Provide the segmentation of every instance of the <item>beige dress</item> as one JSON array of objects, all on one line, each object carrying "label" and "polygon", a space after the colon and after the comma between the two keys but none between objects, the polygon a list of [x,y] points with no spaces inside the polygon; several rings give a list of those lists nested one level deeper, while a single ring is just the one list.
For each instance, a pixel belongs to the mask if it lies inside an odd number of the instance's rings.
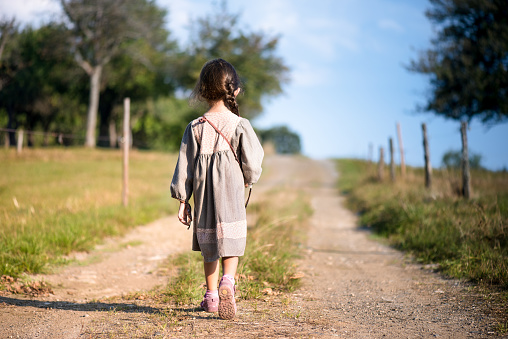
[{"label": "beige dress", "polygon": [[201,251],[205,262],[211,262],[223,257],[240,256],[244,254],[247,233],[246,212],[244,205],[245,184],[252,184],[257,182],[261,174],[261,165],[264,154],[260,143],[249,121],[230,112],[224,113],[207,112],[204,116],[216,126],[230,142],[235,150],[242,167],[238,164],[228,144],[220,134],[207,122],[201,122],[197,119],[191,122],[187,127],[183,136],[178,160],[171,184],[171,196],[187,202],[194,193],[193,241],[192,250]]}]

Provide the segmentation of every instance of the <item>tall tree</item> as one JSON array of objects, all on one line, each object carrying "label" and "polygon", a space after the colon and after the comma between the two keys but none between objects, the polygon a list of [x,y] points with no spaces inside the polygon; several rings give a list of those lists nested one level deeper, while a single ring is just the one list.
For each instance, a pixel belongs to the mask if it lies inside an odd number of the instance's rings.
[{"label": "tall tree", "polygon": [[116,56],[122,52],[130,52],[135,54],[135,51],[125,49],[129,42],[142,39],[149,41],[157,41],[165,36],[166,32],[163,27],[166,12],[157,7],[154,0],[59,0],[70,23],[73,34],[72,43],[73,52],[77,63],[90,76],[90,90],[87,117],[87,125],[85,146],[96,147],[96,130],[102,72],[105,66]]},{"label": "tall tree", "polygon": [[506,0],[430,0],[432,7],[425,14],[438,29],[437,37],[432,40],[432,48],[422,52],[418,60],[411,62],[410,70],[430,76],[431,92],[427,103],[422,109],[445,117],[457,120],[470,120],[476,117],[484,123],[496,123],[508,119],[508,5]]},{"label": "tall tree", "polygon": [[226,7],[226,3],[222,2],[215,13],[200,19],[193,25],[194,29],[191,33],[191,42],[186,52],[188,56],[176,61],[182,63],[182,67],[178,67],[176,76],[182,80],[183,85],[189,89],[193,87],[199,76],[199,71],[206,61],[216,58],[223,58],[232,64],[236,69],[241,77],[244,93],[238,97],[241,115],[251,119],[262,112],[262,99],[282,93],[283,89],[283,84],[289,81],[289,69],[277,54],[278,37],[270,37],[261,32],[249,32],[241,28],[239,15],[230,13]]}]

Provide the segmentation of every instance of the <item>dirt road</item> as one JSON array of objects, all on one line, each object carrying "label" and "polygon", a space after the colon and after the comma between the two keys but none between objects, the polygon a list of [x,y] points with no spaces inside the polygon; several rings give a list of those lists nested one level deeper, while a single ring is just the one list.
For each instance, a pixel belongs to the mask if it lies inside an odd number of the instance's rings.
[{"label": "dirt road", "polygon": [[413,338],[459,338],[491,336],[495,320],[489,316],[489,306],[481,296],[473,294],[467,285],[454,280],[443,279],[439,275],[410,262],[404,255],[372,239],[368,231],[357,228],[355,216],[345,208],[343,198],[337,195],[336,175],[333,163],[302,158],[273,156],[266,159],[264,176],[254,191],[254,199],[266,199],[269,189],[276,187],[296,186],[306,191],[311,197],[314,214],[310,221],[308,241],[304,257],[298,264],[305,275],[302,288],[289,295],[267,296],[264,300],[240,302],[238,315],[234,321],[220,321],[216,316],[200,312],[194,305],[182,306],[163,304],[156,300],[129,300],[122,298],[103,300],[104,297],[150,288],[163,283],[168,277],[157,273],[157,264],[170,253],[189,249],[190,235],[173,217],[138,228],[124,238],[111,240],[100,248],[80,260],[81,264],[63,268],[56,274],[44,277],[54,285],[54,296],[31,299],[10,295],[0,297],[0,338],[161,337],[221,336],[230,337],[284,337]]}]

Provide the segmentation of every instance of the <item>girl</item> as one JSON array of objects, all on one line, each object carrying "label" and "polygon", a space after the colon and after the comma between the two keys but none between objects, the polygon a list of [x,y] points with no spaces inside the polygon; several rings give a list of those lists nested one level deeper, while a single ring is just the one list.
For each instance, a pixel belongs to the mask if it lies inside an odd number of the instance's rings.
[{"label": "girl", "polygon": [[[182,141],[178,160],[171,185],[171,195],[180,201],[178,216],[180,222],[189,226],[192,220],[189,199],[194,193],[194,205],[193,250],[200,251],[204,259],[204,267],[207,289],[201,307],[208,312],[218,312],[221,319],[233,319],[236,313],[235,292],[235,278],[238,262],[238,257],[244,255],[247,227],[244,200],[244,188],[257,182],[261,174],[261,165],[264,153],[259,141],[248,120],[240,117],[236,97],[240,91],[240,80],[233,66],[221,58],[207,62],[202,68],[199,79],[190,97],[209,103],[209,109],[202,117],[192,121],[185,130]],[[222,259],[223,276],[218,287],[219,269],[219,259]]]}]

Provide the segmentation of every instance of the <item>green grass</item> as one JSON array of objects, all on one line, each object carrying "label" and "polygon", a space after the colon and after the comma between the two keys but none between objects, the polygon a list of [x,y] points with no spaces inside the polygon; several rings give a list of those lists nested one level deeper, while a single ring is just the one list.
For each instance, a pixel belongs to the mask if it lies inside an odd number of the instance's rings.
[{"label": "green grass", "polygon": [[14,150],[0,150],[0,275],[18,276],[22,273],[35,273],[42,272],[51,264],[63,262],[62,256],[74,251],[87,251],[107,236],[121,235],[131,227],[149,222],[170,213],[176,212],[177,205],[169,196],[169,186],[172,172],[176,160],[175,156],[161,153],[131,151],[130,163],[129,205],[126,209],[121,204],[121,152],[117,150],[92,150],[80,148],[60,148],[56,149],[25,149],[21,155],[16,155]]},{"label": "green grass", "polygon": [[[295,260],[299,257],[301,245],[304,241],[306,220],[312,213],[308,199],[302,192],[292,191],[287,189],[268,192],[270,199],[264,199],[260,202],[249,205],[247,213],[256,214],[256,222],[248,227],[247,244],[245,255],[240,258],[237,274],[237,283],[241,299],[252,299],[262,297],[264,289],[271,288],[273,293],[291,291],[299,285],[299,279],[296,270]],[[185,303],[193,303],[200,301],[204,292],[202,285],[204,283],[203,262],[199,251],[177,255],[168,263],[169,267],[176,268],[179,272],[169,283],[164,293],[176,302]]]},{"label": "green grass", "polygon": [[380,183],[374,176],[375,166],[359,160],[342,159],[337,162],[340,173],[338,187],[347,195],[349,207],[360,213],[360,224],[371,227],[375,233],[387,238],[392,245],[402,250],[410,252],[420,261],[426,263],[439,263],[443,272],[454,277],[467,279],[480,283],[508,288],[508,174],[483,171],[472,172],[472,182],[473,198],[468,201],[458,196],[460,178],[459,173],[442,170],[434,170],[432,190],[425,190],[422,170],[410,168],[405,179],[393,183],[388,180]]}]

